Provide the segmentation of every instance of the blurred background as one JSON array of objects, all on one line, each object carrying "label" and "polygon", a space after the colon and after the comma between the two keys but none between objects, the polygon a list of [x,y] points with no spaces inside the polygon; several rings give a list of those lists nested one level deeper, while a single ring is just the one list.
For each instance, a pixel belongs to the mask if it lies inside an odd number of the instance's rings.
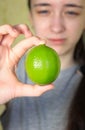
[{"label": "blurred background", "polygon": [[0,25],[8,23],[9,24],[13,24],[24,23],[28,24],[29,23],[28,18],[28,11],[27,4],[27,0],[0,0]]},{"label": "blurred background", "polygon": [[[28,10],[27,4],[27,0],[0,0],[0,25],[7,24],[15,25],[16,24],[23,23],[28,25],[29,26],[30,26],[30,22],[28,18],[29,13]],[[19,40],[23,39],[23,36],[21,36],[15,41],[16,44]]]}]

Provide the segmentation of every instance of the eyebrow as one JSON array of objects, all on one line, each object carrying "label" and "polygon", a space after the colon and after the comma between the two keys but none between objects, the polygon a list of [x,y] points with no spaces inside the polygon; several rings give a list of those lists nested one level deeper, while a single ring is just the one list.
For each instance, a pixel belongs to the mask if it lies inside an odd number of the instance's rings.
[{"label": "eyebrow", "polygon": [[82,10],[83,6],[82,5],[72,4],[66,4],[65,7],[72,7],[81,8]]},{"label": "eyebrow", "polygon": [[41,6],[50,6],[50,4],[46,3],[37,3],[39,4],[34,4],[34,7]]},{"label": "eyebrow", "polygon": [[[81,5],[79,5],[72,3],[68,4],[70,3],[66,4],[65,3],[65,7],[74,7],[82,9],[85,8]],[[48,3],[39,3],[37,4],[38,3],[34,4],[34,7],[41,6],[50,6],[50,4]]]}]

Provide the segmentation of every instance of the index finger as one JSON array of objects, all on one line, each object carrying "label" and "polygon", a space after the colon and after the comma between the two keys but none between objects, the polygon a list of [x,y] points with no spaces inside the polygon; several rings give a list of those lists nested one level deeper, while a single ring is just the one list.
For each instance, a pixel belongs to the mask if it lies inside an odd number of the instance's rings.
[{"label": "index finger", "polygon": [[20,33],[25,35],[26,38],[30,37],[31,35],[32,37],[32,33],[26,24],[17,24],[19,25],[15,25],[14,28],[20,32]]},{"label": "index finger", "polygon": [[9,34],[13,37],[16,37],[18,33],[16,29],[15,29],[10,25],[3,25],[1,26],[0,27],[0,36],[4,35]]}]

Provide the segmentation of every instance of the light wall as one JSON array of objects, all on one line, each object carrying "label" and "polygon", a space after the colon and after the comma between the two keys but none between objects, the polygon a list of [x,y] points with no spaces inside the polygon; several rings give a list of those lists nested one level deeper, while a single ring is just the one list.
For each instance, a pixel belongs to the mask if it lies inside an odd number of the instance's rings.
[{"label": "light wall", "polygon": [[[27,0],[0,0],[0,25],[6,24],[10,24],[13,25],[23,23],[28,25],[29,27],[30,25],[30,23],[28,17],[29,14],[27,4]],[[22,39],[22,36],[21,36],[17,39],[20,40]]]},{"label": "light wall", "polygon": [[7,24],[5,23],[12,24],[24,23],[28,24],[29,23],[28,18],[28,11],[27,4],[27,0],[0,0],[0,25],[3,24]]}]

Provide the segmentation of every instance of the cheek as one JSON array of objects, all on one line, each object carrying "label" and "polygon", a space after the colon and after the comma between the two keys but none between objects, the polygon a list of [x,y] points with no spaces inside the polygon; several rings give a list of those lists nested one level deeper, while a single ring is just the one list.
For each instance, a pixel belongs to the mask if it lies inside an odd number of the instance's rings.
[{"label": "cheek", "polygon": [[45,20],[45,23],[43,19],[43,22],[42,20],[38,20],[38,22],[35,21],[34,24],[34,28],[36,35],[40,36],[41,37],[45,37],[46,35],[49,31],[49,22]]},{"label": "cheek", "polygon": [[82,24],[79,22],[80,23],[76,22],[75,24],[71,24],[68,28],[68,34],[70,38],[71,39],[76,42],[78,42],[78,41],[80,38],[82,34],[83,30],[84,29],[82,25],[84,24]]}]

